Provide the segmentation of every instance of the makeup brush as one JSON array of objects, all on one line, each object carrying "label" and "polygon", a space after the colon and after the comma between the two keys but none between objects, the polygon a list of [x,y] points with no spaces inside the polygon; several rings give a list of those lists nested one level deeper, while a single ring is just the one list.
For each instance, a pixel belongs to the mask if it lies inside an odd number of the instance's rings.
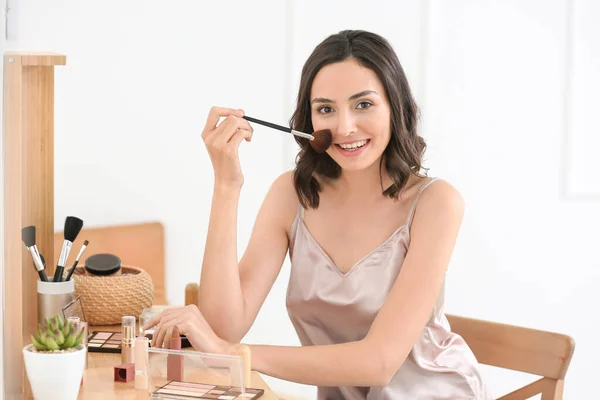
[{"label": "makeup brush", "polygon": [[85,250],[90,241],[86,240],[85,240],[79,252],[73,265],[69,271],[65,280],[65,281],[69,281],[76,267],[81,256]]},{"label": "makeup brush", "polygon": [[65,221],[64,230],[64,240],[54,276],[53,282],[61,282],[65,264],[66,264],[70,251],[72,245],[80,231],[83,225],[83,221],[76,217],[72,216],[68,216]]},{"label": "makeup brush", "polygon": [[22,229],[22,239],[30,253],[32,257],[36,271],[37,271],[41,281],[47,282],[48,280],[45,269],[36,246],[36,226],[28,226]]},{"label": "makeup brush", "polygon": [[248,116],[243,116],[243,118],[251,122],[257,123],[274,129],[289,133],[302,138],[309,139],[311,147],[318,153],[324,153],[328,149],[332,142],[332,134],[329,129],[321,130],[315,132],[311,135],[303,132],[297,131],[287,127],[264,121]]}]

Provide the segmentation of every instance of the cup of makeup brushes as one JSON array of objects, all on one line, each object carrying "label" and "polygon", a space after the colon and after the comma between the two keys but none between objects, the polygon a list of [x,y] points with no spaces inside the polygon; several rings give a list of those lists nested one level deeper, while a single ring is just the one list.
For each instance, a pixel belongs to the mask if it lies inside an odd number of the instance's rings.
[{"label": "cup of makeup brushes", "polygon": [[51,318],[59,313],[62,317],[62,308],[74,300],[74,292],[75,286],[73,280],[62,282],[45,282],[38,280],[37,283],[37,297],[38,319],[38,323],[43,323],[46,317]]}]

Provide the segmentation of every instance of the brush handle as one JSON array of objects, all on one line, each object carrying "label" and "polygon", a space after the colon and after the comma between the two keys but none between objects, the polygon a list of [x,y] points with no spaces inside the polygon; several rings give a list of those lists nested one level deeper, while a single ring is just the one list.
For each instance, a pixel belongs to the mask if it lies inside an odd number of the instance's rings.
[{"label": "brush handle", "polygon": [[82,246],[77,256],[73,265],[69,271],[65,280],[65,281],[69,281],[77,265],[79,260],[87,247],[88,243],[90,242],[86,240]]},{"label": "brush handle", "polygon": [[38,271],[38,274],[40,278],[40,280],[44,282],[48,282],[48,279],[46,274],[44,270],[40,270],[42,271]]},{"label": "brush handle", "polygon": [[53,279],[53,282],[61,282],[64,269],[64,267],[59,265],[57,265]]},{"label": "brush handle", "polygon": [[35,269],[39,276],[41,281],[47,282],[48,280],[44,270],[44,265],[42,261],[41,255],[38,253],[37,248],[34,244],[33,246],[29,247],[28,249],[32,257]]},{"label": "brush handle", "polygon": [[312,140],[315,138],[312,135],[301,132],[282,126],[268,122],[256,119],[248,116],[244,116],[243,118],[251,122],[253,122],[282,131],[293,134],[293,135],[307,139]]},{"label": "brush handle", "polygon": [[[45,271],[46,263],[45,259],[38,251],[39,260],[40,264],[42,267],[42,268],[38,273],[39,276],[42,281],[47,282],[49,281]],[[36,247],[36,251],[37,253],[37,249]]]},{"label": "brush handle", "polygon": [[45,282],[47,282],[49,281],[45,271],[46,263],[45,259],[42,254],[37,253],[39,254],[40,262],[43,268],[42,270],[38,271],[38,275],[39,275],[41,280]]},{"label": "brush handle", "polygon": [[72,244],[72,241],[65,238],[62,246],[61,251],[55,272],[53,282],[62,282],[64,267],[66,265]]},{"label": "brush handle", "polygon": [[74,263],[74,264],[69,271],[65,280],[67,283],[70,280],[73,273],[78,263],[78,261],[77,259]]},{"label": "brush handle", "polygon": [[283,126],[253,118],[248,116],[244,116],[243,118],[251,122],[257,123],[271,128],[289,133],[293,132],[291,128],[287,128]]}]

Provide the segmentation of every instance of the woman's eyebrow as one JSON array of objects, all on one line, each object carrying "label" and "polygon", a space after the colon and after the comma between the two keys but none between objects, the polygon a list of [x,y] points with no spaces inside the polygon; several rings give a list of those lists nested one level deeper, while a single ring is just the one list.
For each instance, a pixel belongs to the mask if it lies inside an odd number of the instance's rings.
[{"label": "woman's eyebrow", "polygon": [[[370,94],[379,94],[375,91],[373,90],[365,90],[350,96],[348,100],[353,100],[360,97]],[[311,104],[318,103],[334,103],[334,101],[330,99],[322,97],[318,97],[311,100]]]}]

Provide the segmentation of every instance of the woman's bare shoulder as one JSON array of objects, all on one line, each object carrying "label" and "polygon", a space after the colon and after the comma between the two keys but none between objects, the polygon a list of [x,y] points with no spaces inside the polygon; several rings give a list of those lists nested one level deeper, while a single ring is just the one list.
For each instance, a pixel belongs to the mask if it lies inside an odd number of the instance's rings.
[{"label": "woman's bare shoulder", "polygon": [[287,229],[294,221],[298,208],[299,202],[296,190],[295,191],[293,170],[289,170],[278,176],[273,182],[269,190],[266,201],[270,207],[270,211],[277,214],[277,218],[283,225]]},{"label": "woman's bare shoulder", "polygon": [[459,215],[461,218],[465,208],[464,199],[461,193],[456,187],[446,180],[441,178],[437,178],[429,184],[420,197],[418,206],[417,208],[442,211],[443,210]]},{"label": "woman's bare shoulder", "polygon": [[271,186],[271,191],[280,199],[288,202],[292,202],[297,203],[298,199],[295,189],[294,182],[294,170],[289,170],[279,175],[273,182]]}]

